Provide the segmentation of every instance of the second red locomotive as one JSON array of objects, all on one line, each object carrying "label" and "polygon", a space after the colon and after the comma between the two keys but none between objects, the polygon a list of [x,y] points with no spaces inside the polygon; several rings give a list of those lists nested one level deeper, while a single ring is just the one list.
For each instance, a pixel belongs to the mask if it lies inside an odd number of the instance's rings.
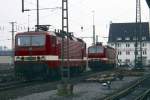
[{"label": "second red locomotive", "polygon": [[[26,32],[18,33],[15,38],[15,68],[16,76],[31,79],[38,78],[36,77],[48,78],[60,76],[61,62],[62,58],[61,60],[62,51],[61,49],[62,43],[62,34],[61,34],[58,32],[38,31],[32,31],[30,32]],[[70,34],[69,37],[69,60],[70,74],[82,72],[85,70],[86,64],[84,59],[86,56],[86,43],[82,40],[78,38],[77,38]],[[67,67],[67,36],[64,36],[64,66]]]},{"label": "second red locomotive", "polygon": [[107,70],[111,69],[115,67],[116,58],[116,54],[115,49],[108,46],[104,46],[100,43],[96,43],[98,44],[93,45],[88,48],[88,60],[89,68],[90,66],[91,70],[96,71]]}]

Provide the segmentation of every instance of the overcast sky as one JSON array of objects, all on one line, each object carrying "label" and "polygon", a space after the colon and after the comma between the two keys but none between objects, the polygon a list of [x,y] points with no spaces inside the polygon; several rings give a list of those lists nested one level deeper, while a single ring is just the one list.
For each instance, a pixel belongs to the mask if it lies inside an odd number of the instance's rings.
[{"label": "overcast sky", "polygon": [[[104,37],[108,37],[109,26],[110,22],[116,23],[129,22],[135,22],[135,18],[136,14],[135,12],[136,8],[135,9],[136,4],[136,0],[68,0],[69,4],[69,30],[74,33],[75,36],[80,37],[88,36],[92,36],[93,15],[93,11],[95,12],[95,16],[96,34],[100,36],[99,41],[106,42],[107,39],[101,38]],[[23,27],[22,29],[17,29],[17,31],[24,31],[24,27],[24,26],[28,26],[28,18],[29,20],[29,26],[32,27],[36,24],[36,11],[32,11],[23,13],[21,11],[21,1],[23,0],[0,0],[0,15],[1,13],[0,20],[0,38],[1,36],[0,43],[4,45],[6,45],[4,44],[10,45],[10,41],[6,39],[11,38],[11,33],[9,32],[11,29],[9,22],[13,21],[17,22],[17,27]],[[50,10],[44,10],[40,11],[40,24],[48,24],[52,25],[52,29],[56,28],[57,29],[61,29],[61,9],[57,9],[58,8],[56,7],[61,7],[61,0],[39,0],[40,4],[40,8],[56,8],[56,9]],[[142,17],[142,21],[149,21],[149,10],[145,0],[141,0]],[[35,9],[36,7],[36,0],[24,0],[25,2],[25,9]],[[90,39],[83,39],[89,44],[91,44],[92,40]],[[81,31],[81,26],[83,26],[83,31]]]}]

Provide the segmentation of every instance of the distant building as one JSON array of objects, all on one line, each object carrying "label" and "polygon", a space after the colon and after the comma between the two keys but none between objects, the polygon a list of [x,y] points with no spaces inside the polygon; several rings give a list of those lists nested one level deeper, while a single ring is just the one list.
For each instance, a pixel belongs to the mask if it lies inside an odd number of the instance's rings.
[{"label": "distant building", "polygon": [[12,62],[12,51],[10,50],[0,50],[0,65],[3,64],[11,64]]},{"label": "distant building", "polygon": [[[119,64],[130,64],[134,65],[135,63],[135,44],[136,39],[137,39],[137,41],[141,40],[142,54],[142,61],[144,65],[150,65],[150,40],[149,27],[149,23],[147,22],[142,22],[140,25],[135,23],[111,23],[110,25],[109,34],[108,45],[114,48],[116,48],[117,52],[117,60]],[[139,58],[140,51],[140,50],[139,49],[137,55],[138,55]],[[140,48],[139,46],[140,42],[138,42],[138,48],[138,49]],[[137,28],[137,26],[140,26],[140,28]],[[136,37],[136,33],[138,37],[137,38]]]},{"label": "distant building", "polygon": [[7,50],[3,51],[5,50],[0,50],[0,56],[12,56],[12,51],[11,50]]},{"label": "distant building", "polygon": [[4,46],[0,46],[0,51],[8,51],[9,50],[8,47]]},{"label": "distant building", "polygon": [[2,46],[0,46],[0,51],[2,51]]}]

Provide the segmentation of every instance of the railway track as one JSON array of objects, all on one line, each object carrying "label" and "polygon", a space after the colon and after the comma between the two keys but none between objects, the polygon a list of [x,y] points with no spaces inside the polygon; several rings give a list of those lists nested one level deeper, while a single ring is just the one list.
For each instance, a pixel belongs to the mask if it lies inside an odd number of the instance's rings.
[{"label": "railway track", "polygon": [[[0,84],[0,92],[7,90],[11,90],[17,88],[15,89],[24,87],[29,86],[36,85],[40,84],[49,83],[49,82],[53,84],[54,83],[56,84],[52,86],[56,88],[56,85],[60,83],[61,81],[62,80],[48,81],[41,81],[43,80],[39,81],[38,80],[36,81],[26,81],[22,80],[16,81],[18,80],[14,80],[12,81],[1,83]],[[79,83],[77,82],[84,81],[85,83],[85,79],[86,79],[90,77],[101,76],[99,75],[106,74],[110,74],[110,71],[97,72],[87,71],[89,72],[85,72],[75,77],[74,77],[68,81],[69,83],[74,84]],[[113,71],[115,70],[111,70],[111,74]]]},{"label": "railway track", "polygon": [[14,69],[12,68],[8,69],[6,69],[0,70],[0,83],[6,82],[14,80],[15,76],[14,73]]},{"label": "railway track", "polygon": [[26,81],[14,81],[12,82],[0,84],[0,92],[2,92],[8,90],[19,88],[33,85],[45,83],[42,81],[32,81],[34,82]]},{"label": "railway track", "polygon": [[[5,82],[0,84],[0,92],[8,90],[10,90],[23,87],[35,85],[42,84],[50,82],[53,84],[53,83],[58,83],[62,81],[59,80],[55,81],[57,80],[53,81],[44,81],[40,80],[30,81],[21,80],[23,81],[17,81]],[[88,77],[99,74],[100,73],[94,73],[90,71],[89,72],[83,73],[82,72],[81,76],[74,77],[74,78],[68,81],[71,83],[75,83],[80,81],[87,77]],[[55,85],[57,84],[53,85],[55,87],[57,86]]]},{"label": "railway track", "polygon": [[[6,82],[8,81],[0,83],[0,92],[7,90],[16,89],[14,88],[19,88],[27,86],[39,84],[44,83],[51,82],[55,82],[53,81],[44,81],[40,80],[30,81],[20,80],[16,81],[18,80],[12,80],[14,81]],[[90,74],[93,72],[88,72],[86,73],[85,73],[81,76],[87,76],[85,75]],[[70,82],[74,80],[75,79],[71,80]],[[79,77],[74,78],[76,79]],[[58,83],[60,81],[59,79]]]},{"label": "railway track", "polygon": [[[147,96],[150,92],[150,84],[149,86],[150,82],[150,75],[146,75],[144,76],[139,80],[136,81],[132,83],[128,86],[127,86],[113,94],[104,98],[103,100],[148,100],[144,98],[148,97]],[[142,99],[143,97],[144,99]]]},{"label": "railway track", "polygon": [[[56,81],[36,81],[32,82],[22,81],[17,81],[11,82],[7,84],[6,83],[0,84],[0,97],[5,98],[5,100],[10,100],[12,98],[16,98],[14,97],[21,96],[28,95],[28,94],[40,92],[45,91],[53,90],[57,88],[57,84],[58,84],[62,81],[58,80]],[[74,84],[78,83],[82,81],[86,81],[84,80],[90,77],[98,76],[104,74],[111,74],[109,73],[115,71],[113,70],[110,71],[98,72],[97,73],[89,71],[81,74],[76,77],[71,78],[69,82],[69,83]],[[142,77],[144,78],[141,78],[141,81],[145,80],[146,77]],[[113,100],[113,99],[103,99],[106,100]],[[138,81],[139,83],[141,82],[139,81]],[[117,100],[115,98],[114,100]],[[135,87],[137,86],[132,86]],[[113,97],[115,97],[114,95]],[[138,83],[137,84],[138,86]],[[5,95],[6,94],[8,95]]]},{"label": "railway track", "polygon": [[[21,96],[28,95],[28,94],[40,92],[45,91],[53,90],[57,88],[57,85],[61,83],[61,81],[59,80],[55,81],[53,81],[49,82],[51,81],[45,82],[47,81],[43,82],[45,81],[38,82],[40,81],[30,82],[15,82],[11,84],[11,83],[7,85],[4,86],[0,85],[0,97],[5,99],[5,100],[9,100],[16,97]],[[82,81],[86,78],[97,75],[104,73],[109,73],[108,71],[102,72],[97,72],[97,73],[89,71],[90,72],[83,73],[80,75],[71,79],[70,79],[69,83],[74,84],[78,83]],[[6,94],[8,95],[5,95]]]},{"label": "railway track", "polygon": [[[142,93],[141,92],[141,96],[140,94],[135,100],[148,100],[150,99],[150,88],[146,90]],[[149,99],[148,99],[148,98],[149,98]]]}]

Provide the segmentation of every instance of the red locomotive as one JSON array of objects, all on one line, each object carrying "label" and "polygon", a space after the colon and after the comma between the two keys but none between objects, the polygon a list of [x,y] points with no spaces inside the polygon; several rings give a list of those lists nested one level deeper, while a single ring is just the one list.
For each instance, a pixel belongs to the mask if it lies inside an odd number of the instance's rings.
[{"label": "red locomotive", "polygon": [[94,45],[89,47],[88,50],[88,62],[89,66],[91,69],[91,70],[95,71],[106,70],[111,69],[115,67],[116,54],[115,49],[112,48],[108,46],[104,46],[100,43],[98,43]]},{"label": "red locomotive", "polygon": [[[37,31],[32,31],[30,32],[24,32],[16,34],[15,39],[15,71],[17,76],[31,79],[34,79],[38,77],[47,78],[55,77],[60,76],[61,64],[61,56],[62,34],[59,32]],[[84,59],[86,56],[86,43],[82,40],[78,38],[77,38],[70,34],[69,37],[69,61],[70,73],[72,74],[81,72],[85,70],[86,64]],[[66,37],[68,36],[64,36],[64,64],[63,66],[67,67],[67,39]]]}]

